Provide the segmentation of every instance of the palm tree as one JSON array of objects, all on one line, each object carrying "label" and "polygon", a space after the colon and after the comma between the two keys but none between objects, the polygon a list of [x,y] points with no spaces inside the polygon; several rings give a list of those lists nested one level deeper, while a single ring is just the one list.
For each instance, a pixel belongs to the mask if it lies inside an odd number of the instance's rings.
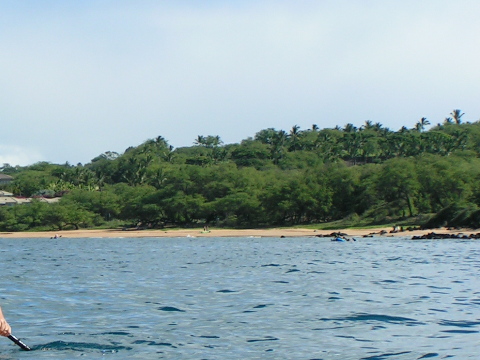
[{"label": "palm tree", "polygon": [[455,146],[456,144],[456,149],[463,150],[465,150],[467,143],[468,139],[468,135],[464,132],[459,131],[456,131],[452,134],[456,140]]},{"label": "palm tree", "polygon": [[461,124],[461,117],[465,114],[463,113],[462,113],[460,109],[454,109],[450,114],[455,122],[457,124]]},{"label": "palm tree", "polygon": [[144,183],[146,177],[148,165],[149,165],[153,158],[150,154],[140,157],[131,157],[123,162],[123,171],[122,175],[124,179],[131,186],[140,185]]},{"label": "palm tree", "polygon": [[382,136],[387,136],[391,133],[393,132],[387,127],[383,127],[385,128],[381,128],[379,131],[381,132]]},{"label": "palm tree", "polygon": [[172,162],[174,157],[175,157],[173,150],[175,148],[171,145],[170,145],[163,151],[162,156],[163,160],[167,162]]},{"label": "palm tree", "polygon": [[278,164],[279,159],[281,159],[283,155],[283,147],[288,137],[288,134],[283,130],[279,130],[279,131],[275,133],[272,139],[272,141],[270,145],[271,157],[274,163],[274,164]]},{"label": "palm tree", "polygon": [[427,119],[426,117],[422,117],[420,120],[420,121],[423,126],[424,127],[430,125],[430,123]]},{"label": "palm tree", "polygon": [[383,128],[383,126],[380,122],[376,122],[373,126],[375,131],[376,131],[380,132]]},{"label": "palm tree", "polygon": [[346,133],[353,133],[357,131],[357,129],[353,124],[349,123],[347,124],[346,124],[343,130]]},{"label": "palm tree", "polygon": [[340,158],[342,149],[340,145],[336,141],[329,133],[323,131],[319,133],[315,142],[315,146],[318,150],[318,155],[323,157],[324,161],[333,162]]},{"label": "palm tree", "polygon": [[214,147],[219,146],[223,144],[223,142],[220,137],[221,136],[217,135],[213,137],[213,145]]},{"label": "palm tree", "polygon": [[152,145],[155,150],[155,153],[159,154],[167,149],[170,149],[170,152],[173,148],[173,146],[169,145],[167,140],[163,137],[161,136],[159,136],[153,140]]},{"label": "palm tree", "polygon": [[278,145],[283,146],[285,143],[288,137],[287,133],[283,130],[279,130],[279,131],[275,133],[273,140],[274,143]]},{"label": "palm tree", "polygon": [[290,131],[289,138],[291,142],[292,143],[291,148],[295,152],[298,146],[298,142],[300,137],[300,133],[299,131],[300,127],[298,125],[294,125]]},{"label": "palm tree", "polygon": [[206,138],[204,136],[198,135],[196,141],[195,139],[194,144],[201,146],[202,145],[204,146],[206,142]]},{"label": "palm tree", "polygon": [[427,119],[426,117],[422,117],[416,125],[415,128],[418,132],[422,132],[425,128],[425,126],[430,125],[430,123]]},{"label": "palm tree", "polygon": [[202,137],[203,139],[203,143],[202,145],[208,148],[215,148],[223,144],[223,142],[220,137],[221,136],[216,135],[216,136],[209,135],[206,137]]},{"label": "palm tree", "polygon": [[361,130],[369,130],[374,128],[373,122],[370,120],[366,120],[365,123],[365,125],[361,127]]},{"label": "palm tree", "polygon": [[362,133],[354,132],[349,132],[351,133],[346,133],[342,139],[343,140],[344,148],[350,161],[352,161],[353,165],[356,165],[357,161],[357,157],[358,157],[363,146],[363,137]]}]

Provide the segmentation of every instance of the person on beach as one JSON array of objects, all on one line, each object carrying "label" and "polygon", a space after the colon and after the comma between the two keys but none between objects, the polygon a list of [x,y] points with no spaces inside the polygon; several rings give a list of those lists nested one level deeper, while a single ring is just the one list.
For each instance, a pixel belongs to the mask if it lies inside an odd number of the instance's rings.
[{"label": "person on beach", "polygon": [[0,307],[0,335],[3,336],[7,337],[8,336],[11,334],[11,328],[7,321],[6,320]]}]

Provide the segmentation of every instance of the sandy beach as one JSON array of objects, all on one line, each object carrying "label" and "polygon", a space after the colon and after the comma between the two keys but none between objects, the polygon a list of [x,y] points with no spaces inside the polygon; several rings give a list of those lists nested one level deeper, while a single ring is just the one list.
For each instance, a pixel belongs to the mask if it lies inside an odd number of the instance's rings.
[{"label": "sandy beach", "polygon": [[38,232],[0,232],[0,238],[51,238],[56,236],[60,236],[64,238],[116,238],[131,237],[135,238],[148,237],[304,237],[327,236],[336,231],[347,235],[345,236],[360,238],[368,236],[397,237],[407,237],[420,236],[434,232],[437,234],[448,234],[456,236],[463,235],[469,236],[480,232],[480,230],[464,229],[454,230],[443,228],[435,229],[392,232],[393,228],[363,229],[323,230],[317,230],[298,228],[247,229],[212,229],[208,232],[204,232],[203,229],[157,230],[89,230],[82,229],[78,230]]}]

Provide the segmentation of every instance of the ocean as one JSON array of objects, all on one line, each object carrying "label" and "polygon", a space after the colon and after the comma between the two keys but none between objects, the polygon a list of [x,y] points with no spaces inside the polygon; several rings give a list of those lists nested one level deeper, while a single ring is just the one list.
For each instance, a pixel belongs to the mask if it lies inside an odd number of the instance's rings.
[{"label": "ocean", "polygon": [[6,338],[0,338],[0,359],[231,359],[347,360],[478,359],[480,348],[480,240],[411,240],[407,238],[361,238],[354,242],[331,242],[328,238],[303,238],[172,238],[0,239],[0,304],[15,336],[23,340],[34,351],[23,351]]}]

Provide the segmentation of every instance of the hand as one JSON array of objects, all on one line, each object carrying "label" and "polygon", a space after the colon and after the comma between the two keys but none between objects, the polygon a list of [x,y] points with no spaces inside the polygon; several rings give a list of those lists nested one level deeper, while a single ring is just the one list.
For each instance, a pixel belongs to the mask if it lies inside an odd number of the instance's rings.
[{"label": "hand", "polygon": [[10,326],[4,318],[2,318],[4,317],[0,318],[0,335],[5,337],[10,335],[11,333],[11,328]]},{"label": "hand", "polygon": [[0,335],[3,336],[9,336],[11,333],[11,328],[7,321],[5,319],[2,311],[0,307]]}]

